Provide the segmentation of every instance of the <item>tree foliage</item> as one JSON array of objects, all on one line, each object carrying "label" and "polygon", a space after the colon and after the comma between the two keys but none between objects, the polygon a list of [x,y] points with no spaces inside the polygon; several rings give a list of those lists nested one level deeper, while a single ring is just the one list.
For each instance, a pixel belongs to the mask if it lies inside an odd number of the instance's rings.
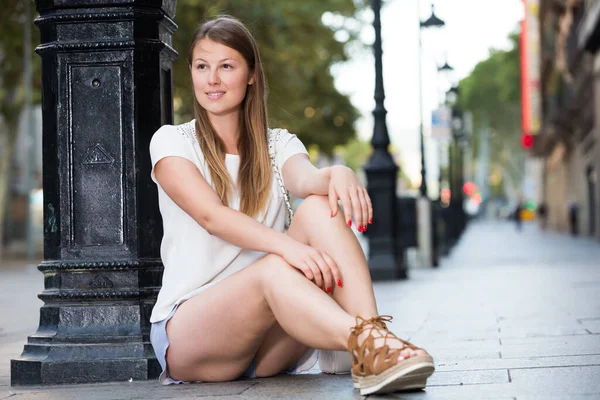
[{"label": "tree foliage", "polygon": [[[512,46],[507,50],[490,50],[490,56],[485,60],[477,64],[469,76],[460,81],[459,86],[458,106],[464,110],[469,110],[473,113],[474,131],[475,135],[473,142],[476,153],[478,148],[479,137],[478,133],[484,128],[490,128],[490,162],[491,168],[501,174],[506,184],[519,185],[523,175],[523,164],[525,155],[520,146],[521,123],[520,90],[520,68],[519,37],[516,32],[509,36]],[[498,185],[504,182],[500,181]]]},{"label": "tree foliage", "polygon": [[[35,15],[35,8],[32,0],[3,0],[0,15],[0,84],[0,146],[0,198],[0,254],[1,256],[6,201],[8,197],[8,183],[9,173],[14,147],[17,139],[19,118],[24,106],[24,82],[23,78],[25,43],[24,30],[25,24],[30,24],[32,41],[31,46],[32,51],[39,43],[39,31],[33,24],[33,15]],[[39,57],[33,54],[29,54],[32,63],[33,89],[33,102],[38,104],[41,100],[41,63]],[[26,6],[28,2],[30,6],[31,19],[26,18]]]},{"label": "tree foliage", "polygon": [[331,0],[326,2],[317,0],[287,1],[255,0],[251,2],[244,0],[216,0],[210,1],[178,0],[175,20],[179,27],[173,38],[173,45],[180,55],[174,64],[174,96],[177,121],[193,119],[193,99],[187,59],[187,49],[196,27],[204,21],[220,14],[228,14],[238,18],[246,24],[258,42],[269,89],[268,106],[270,126],[287,128],[301,138],[305,144],[316,144],[322,152],[331,154],[335,145],[343,144],[355,136],[354,123],[359,116],[348,97],[336,91],[330,69],[333,64],[347,59],[344,49],[347,41],[337,41],[334,36],[337,30],[347,30],[347,40],[351,40],[358,34],[356,24],[344,24],[334,27],[325,26],[322,22],[323,13],[329,12],[336,16],[336,21],[352,20],[362,3],[351,0]]}]

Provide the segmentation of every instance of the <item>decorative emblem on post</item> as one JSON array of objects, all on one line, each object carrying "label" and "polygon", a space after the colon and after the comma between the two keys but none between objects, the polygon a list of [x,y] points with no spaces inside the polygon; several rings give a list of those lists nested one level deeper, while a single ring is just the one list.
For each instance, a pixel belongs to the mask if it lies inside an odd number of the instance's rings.
[{"label": "decorative emblem on post", "polygon": [[100,144],[96,144],[91,150],[87,152],[86,156],[84,158],[83,165],[111,164],[114,162],[114,158],[111,157],[108,153]]}]

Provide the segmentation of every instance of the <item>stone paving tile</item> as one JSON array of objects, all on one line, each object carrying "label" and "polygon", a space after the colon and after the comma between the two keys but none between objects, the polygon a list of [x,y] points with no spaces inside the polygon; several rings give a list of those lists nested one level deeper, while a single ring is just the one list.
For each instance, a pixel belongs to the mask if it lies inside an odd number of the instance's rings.
[{"label": "stone paving tile", "polygon": [[587,331],[590,333],[595,334],[600,334],[600,318],[589,318],[585,319],[581,319],[579,320],[581,324],[585,329]]},{"label": "stone paving tile", "polygon": [[595,355],[582,355],[570,356],[550,357],[499,359],[478,359],[443,362],[436,362],[436,369],[438,372],[447,371],[467,371],[493,369],[517,369],[536,368],[559,367],[588,366],[600,366],[600,354]]},{"label": "stone paving tile", "polygon": [[473,396],[465,396],[457,395],[455,390],[451,393],[447,393],[439,388],[426,389],[425,391],[389,394],[384,396],[369,396],[368,399],[387,399],[410,400],[449,400],[466,399],[489,400],[516,400],[516,397],[499,396],[491,395],[485,392],[485,389],[476,389],[475,391],[469,390],[469,387],[464,386],[461,393],[477,393]]},{"label": "stone paving tile", "polygon": [[508,370],[483,370],[481,371],[463,371],[441,372],[435,372],[428,380],[428,387],[438,386],[459,385],[484,384],[501,383],[508,383],[509,379]]},{"label": "stone paving tile", "polygon": [[411,335],[409,340],[430,342],[445,341],[451,342],[458,341],[483,341],[493,339],[497,341],[500,337],[499,333],[497,328],[470,330],[462,327],[457,327],[447,330],[422,330]]},{"label": "stone paving tile", "polygon": [[511,327],[499,328],[498,334],[500,338],[505,339],[531,337],[564,336],[569,335],[582,335],[589,334],[585,327],[580,325],[576,326],[566,326],[562,327],[558,326],[548,326],[536,325],[538,326],[516,327]]},{"label": "stone paving tile", "polygon": [[67,400],[123,399],[141,398],[148,399],[191,398],[196,397],[218,397],[230,395],[240,395],[259,382],[249,380],[224,383],[210,383],[168,386],[161,386],[157,381],[145,382],[97,384],[91,385],[69,385],[34,387],[11,387],[10,391],[16,393],[15,400],[22,398],[27,399],[63,399]]},{"label": "stone paving tile", "polygon": [[517,358],[547,356],[564,356],[578,354],[583,355],[600,354],[600,335],[575,335],[573,336],[540,337],[513,339],[506,339],[502,341],[502,346],[501,350],[502,358]]},{"label": "stone paving tile", "polygon": [[589,395],[593,394],[600,398],[600,366],[584,366],[582,367],[567,367],[526,369],[510,370],[511,384],[520,394],[525,395],[541,396],[550,395]]},{"label": "stone paving tile", "polygon": [[555,395],[533,396],[518,396],[515,400],[596,400],[600,398],[599,394],[595,393],[596,394],[580,394],[576,395],[572,394],[568,395]]}]

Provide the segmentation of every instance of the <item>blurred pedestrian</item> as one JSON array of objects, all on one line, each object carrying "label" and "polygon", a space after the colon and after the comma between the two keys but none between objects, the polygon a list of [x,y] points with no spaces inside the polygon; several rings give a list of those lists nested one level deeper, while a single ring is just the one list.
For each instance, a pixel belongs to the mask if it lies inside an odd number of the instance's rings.
[{"label": "blurred pedestrian", "polygon": [[578,220],[579,206],[577,202],[578,201],[573,200],[569,202],[568,207],[568,213],[570,232],[573,236],[577,236],[578,234],[578,224],[579,226]]},{"label": "blurred pedestrian", "polygon": [[[284,129],[269,129],[267,123],[266,84],[256,42],[244,25],[232,17],[223,16],[200,25],[189,46],[188,61],[194,96],[195,120],[177,126],[165,125],[154,134],[150,146],[152,177],[157,184],[164,231],[161,250],[164,272],[161,288],[151,316],[151,342],[162,369],[160,381],[164,384],[198,381],[227,381],[242,377],[263,377],[309,370],[317,360],[317,349],[345,351],[354,382],[364,395],[385,391],[423,388],[434,369],[433,359],[428,353],[397,337],[386,327],[391,317],[378,315],[368,265],[356,237],[349,228],[354,222],[362,233],[372,218],[372,205],[368,194],[351,169],[341,165],[318,169],[312,165],[305,147],[297,137]],[[284,233],[285,208],[291,211],[287,189],[296,197],[304,199],[293,217],[288,233]],[[338,207],[338,199],[343,205],[343,214]]]},{"label": "blurred pedestrian", "polygon": [[539,205],[537,213],[539,217],[541,224],[542,229],[545,230],[546,228],[548,213],[547,204],[543,202]]},{"label": "blurred pedestrian", "polygon": [[523,208],[521,202],[519,201],[516,206],[514,212],[513,217],[515,221],[517,231],[521,231],[522,229],[522,212]]}]

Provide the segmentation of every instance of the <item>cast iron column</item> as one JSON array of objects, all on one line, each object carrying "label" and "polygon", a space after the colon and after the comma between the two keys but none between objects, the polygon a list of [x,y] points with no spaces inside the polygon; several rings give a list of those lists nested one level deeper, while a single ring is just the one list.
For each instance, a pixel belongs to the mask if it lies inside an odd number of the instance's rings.
[{"label": "cast iron column", "polygon": [[385,97],[383,84],[382,69],[381,22],[380,16],[381,0],[373,0],[372,5],[374,16],[375,41],[374,46],[376,84],[375,89],[374,131],[372,139],[373,153],[364,167],[368,183],[368,191],[372,201],[374,213],[373,224],[368,228],[369,248],[369,266],[373,280],[406,278],[406,271],[403,265],[402,252],[397,246],[396,233],[398,226],[398,220],[396,214],[396,183],[398,168],[388,150],[390,142],[385,119],[386,113],[384,102]]},{"label": "cast iron column", "polygon": [[22,355],[11,361],[11,383],[15,385],[140,380],[156,377],[160,369],[149,342],[149,315],[161,283],[162,266],[159,255],[162,226],[158,209],[156,189],[150,178],[149,142],[152,135],[162,124],[172,123],[171,64],[177,53],[171,48],[171,37],[177,26],[173,22],[176,0],[36,0],[36,6],[40,16],[36,21],[41,33],[41,44],[36,51],[42,58],[44,233],[44,260],[38,268],[44,273],[45,289],[39,296],[45,303],[40,310],[40,322],[37,332],[29,336]]}]

